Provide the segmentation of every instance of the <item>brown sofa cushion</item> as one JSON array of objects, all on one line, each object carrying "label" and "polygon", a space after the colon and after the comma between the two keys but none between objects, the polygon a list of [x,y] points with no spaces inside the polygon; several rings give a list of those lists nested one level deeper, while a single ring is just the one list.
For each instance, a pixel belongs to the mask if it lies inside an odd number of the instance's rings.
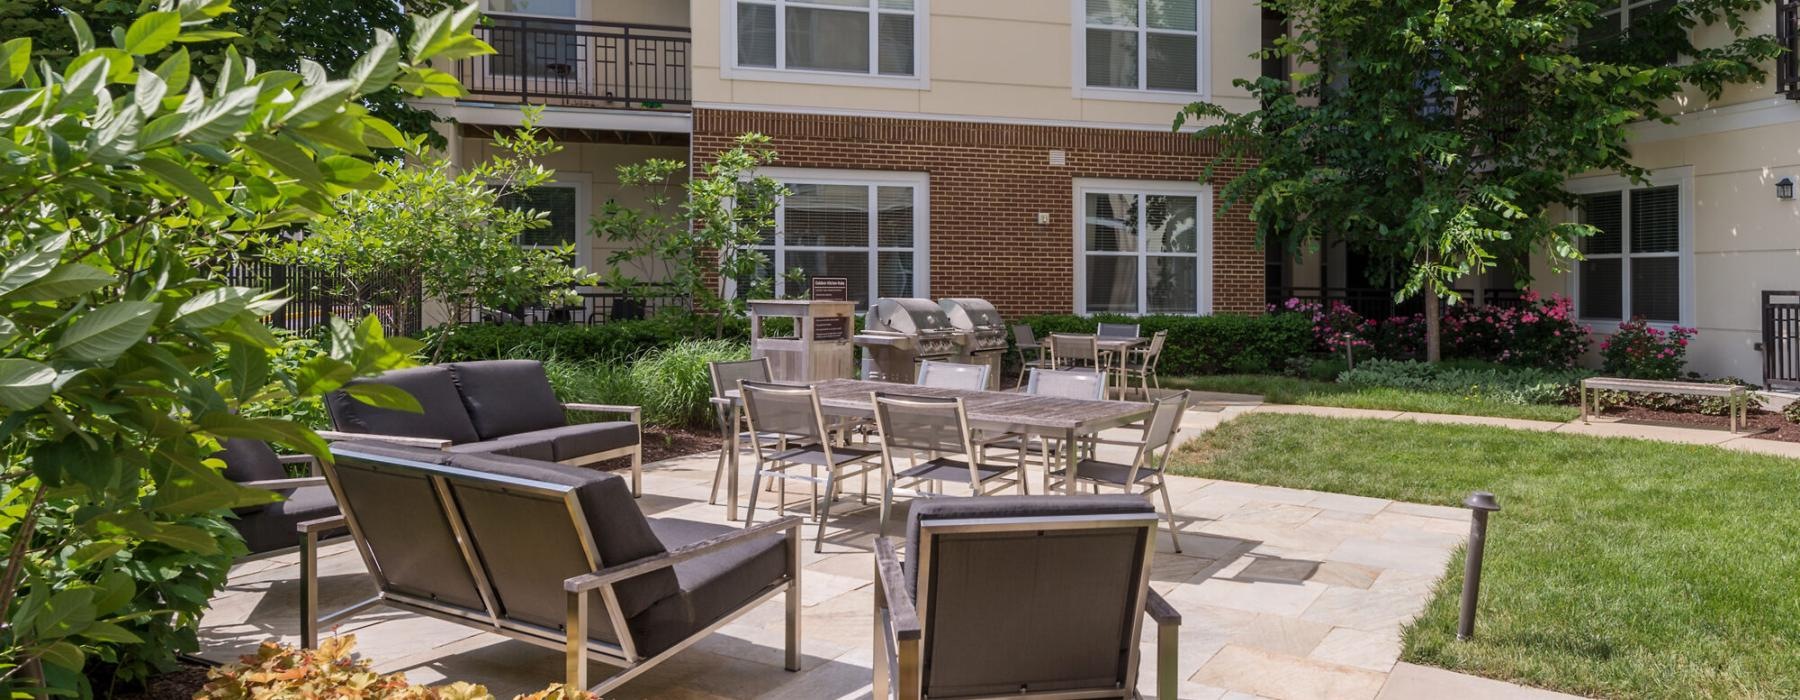
[{"label": "brown sofa cushion", "polygon": [[566,422],[565,414],[540,362],[528,360],[496,360],[447,364],[476,433],[484,440],[564,426]]},{"label": "brown sofa cushion", "polygon": [[342,391],[329,392],[326,403],[333,424],[338,431],[449,440],[453,443],[478,442],[480,437],[471,421],[450,371],[444,367],[428,366],[386,372],[376,377],[354,380],[351,384],[376,383],[397,387],[412,395],[423,408],[423,414],[375,407],[362,402]]}]

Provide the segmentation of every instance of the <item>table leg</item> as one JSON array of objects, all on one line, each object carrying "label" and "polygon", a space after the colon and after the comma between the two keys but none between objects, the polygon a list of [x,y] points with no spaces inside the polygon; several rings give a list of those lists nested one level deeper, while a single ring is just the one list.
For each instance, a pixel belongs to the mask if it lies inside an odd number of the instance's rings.
[{"label": "table leg", "polygon": [[1064,439],[1063,448],[1065,468],[1065,475],[1063,485],[1065,493],[1073,494],[1077,493],[1076,479],[1077,475],[1078,451],[1077,435],[1074,429],[1064,430]]},{"label": "table leg", "polygon": [[740,466],[739,426],[741,419],[740,408],[738,402],[733,402],[730,413],[730,420],[726,448],[728,452],[727,499],[727,521],[738,521],[739,470]]}]

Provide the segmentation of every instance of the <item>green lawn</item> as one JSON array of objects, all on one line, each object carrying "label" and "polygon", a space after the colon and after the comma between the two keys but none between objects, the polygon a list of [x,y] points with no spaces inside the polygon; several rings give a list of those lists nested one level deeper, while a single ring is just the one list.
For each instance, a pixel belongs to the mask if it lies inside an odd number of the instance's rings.
[{"label": "green lawn", "polygon": [[1579,417],[1579,410],[1571,406],[1508,403],[1488,398],[1446,393],[1370,387],[1354,387],[1337,383],[1269,375],[1217,375],[1211,376],[1167,378],[1164,386],[1205,391],[1262,395],[1270,403],[1488,416],[1565,422]]},{"label": "green lawn", "polygon": [[1477,634],[1472,642],[1454,641],[1462,561],[1457,555],[1422,618],[1406,631],[1403,660],[1585,695],[1622,698],[1800,697],[1800,461],[1701,447],[1456,425],[1253,414],[1225,424],[1178,455],[1174,470],[1189,475],[1453,506],[1472,490],[1491,490],[1503,505],[1491,523]]}]

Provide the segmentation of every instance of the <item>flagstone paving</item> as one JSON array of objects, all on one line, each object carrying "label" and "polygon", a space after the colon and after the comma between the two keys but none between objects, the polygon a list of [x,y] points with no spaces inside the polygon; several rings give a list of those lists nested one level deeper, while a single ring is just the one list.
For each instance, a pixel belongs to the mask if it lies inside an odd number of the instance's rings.
[{"label": "flagstone paving", "polygon": [[[1400,651],[1400,630],[1422,610],[1468,525],[1462,509],[1173,476],[1169,481],[1185,552],[1174,554],[1166,534],[1159,534],[1151,585],[1183,614],[1179,657],[1182,698],[1323,698],[1430,697],[1438,687],[1469,697],[1538,697],[1543,692],[1443,671],[1407,672],[1405,687],[1388,691]],[[873,507],[861,509],[830,529],[824,553],[804,552],[802,672],[782,671],[782,602],[774,599],[625,686],[616,698],[866,698],[871,691],[873,593],[871,545],[877,526]],[[458,625],[378,607],[346,619],[334,632],[357,635],[357,651],[385,672],[404,671],[413,682],[471,681],[484,684],[501,697],[542,688],[562,677],[559,653]],[[202,622],[203,656],[228,662],[270,639],[293,643],[298,639],[296,555],[291,553],[240,562]],[[724,507],[706,504],[716,452],[647,464],[641,506],[648,514],[723,523]],[[328,611],[365,598],[373,593],[360,558],[347,541],[328,544],[321,562],[322,607]],[[1186,415],[1183,436],[1190,438],[1255,406],[1222,402]],[[1155,656],[1147,651],[1141,670],[1143,694],[1154,692]],[[610,671],[596,663],[596,677]]]}]

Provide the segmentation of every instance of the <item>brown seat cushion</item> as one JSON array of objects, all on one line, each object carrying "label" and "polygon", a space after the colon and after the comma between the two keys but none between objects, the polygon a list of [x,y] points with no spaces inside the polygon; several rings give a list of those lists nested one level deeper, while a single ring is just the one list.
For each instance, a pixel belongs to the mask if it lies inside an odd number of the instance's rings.
[{"label": "brown seat cushion", "polygon": [[470,419],[450,371],[444,367],[428,366],[386,372],[376,377],[354,380],[349,384],[377,383],[396,387],[413,396],[423,408],[423,414],[370,406],[340,390],[327,395],[326,405],[334,426],[338,431],[449,440],[453,443],[477,442],[481,439]]},{"label": "brown seat cushion", "polygon": [[495,360],[446,364],[458,389],[464,406],[480,438],[486,440],[564,426],[566,422],[565,414],[540,362],[528,360]]},{"label": "brown seat cushion", "polygon": [[260,553],[298,545],[301,539],[295,527],[301,522],[334,516],[340,511],[328,486],[308,486],[287,491],[285,500],[260,507],[253,511],[239,513],[233,524],[243,538],[251,553]]}]

